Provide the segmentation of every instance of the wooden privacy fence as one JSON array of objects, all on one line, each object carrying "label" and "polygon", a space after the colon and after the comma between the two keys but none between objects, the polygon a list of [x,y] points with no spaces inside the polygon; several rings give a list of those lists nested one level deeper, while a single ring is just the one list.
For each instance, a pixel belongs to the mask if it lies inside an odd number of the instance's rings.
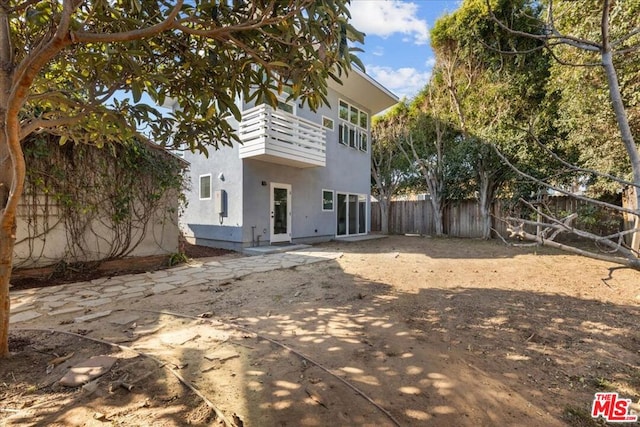
[{"label": "wooden privacy fence", "polygon": [[[432,207],[429,200],[415,200],[411,201],[394,201],[390,203],[389,234],[411,234],[434,235],[435,231]],[[482,218],[480,213],[479,204],[476,200],[466,200],[448,204],[444,211],[443,220],[444,234],[453,237],[477,238],[482,237]],[[547,210],[561,217],[574,212],[588,205],[587,202],[568,197],[551,197],[546,204]],[[520,216],[513,213],[506,213],[506,204],[499,200],[493,203],[491,210],[494,217],[492,221],[492,228],[502,236],[508,235],[506,222],[498,219],[507,216]],[[371,202],[371,231],[381,231],[381,215],[379,202]],[[606,217],[615,223],[616,219],[613,214],[606,214]],[[535,228],[528,231],[535,232]]]},{"label": "wooden privacy fence", "polygon": [[[434,235],[435,231],[433,211],[429,200],[421,200],[417,201],[394,201],[390,203],[389,234],[411,234]],[[444,211],[443,220],[444,234],[453,237],[482,237],[482,222],[478,203],[474,200],[468,200],[447,206]],[[381,214],[378,202],[371,202],[371,231],[381,231]],[[497,225],[494,220],[494,226],[501,233],[506,233],[506,224],[499,221]],[[495,203],[493,207],[494,214],[500,212],[501,203]]]}]

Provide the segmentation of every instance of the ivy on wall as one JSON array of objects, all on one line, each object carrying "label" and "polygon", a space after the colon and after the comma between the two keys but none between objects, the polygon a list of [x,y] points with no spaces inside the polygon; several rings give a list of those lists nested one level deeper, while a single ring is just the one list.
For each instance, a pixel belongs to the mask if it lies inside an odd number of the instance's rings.
[{"label": "ivy on wall", "polygon": [[183,173],[184,165],[181,161],[162,149],[140,142],[107,145],[101,148],[89,145],[69,142],[60,145],[59,137],[49,134],[39,134],[24,143],[27,172],[23,209],[19,220],[26,222],[27,236],[15,244],[29,244],[29,257],[19,262],[15,267],[27,266],[40,259],[53,229],[62,227],[66,236],[65,258],[47,260],[49,264],[63,263],[68,264],[89,261],[119,258],[131,254],[147,235],[149,228],[157,222],[175,227],[176,210],[184,203],[183,191],[187,182]]}]

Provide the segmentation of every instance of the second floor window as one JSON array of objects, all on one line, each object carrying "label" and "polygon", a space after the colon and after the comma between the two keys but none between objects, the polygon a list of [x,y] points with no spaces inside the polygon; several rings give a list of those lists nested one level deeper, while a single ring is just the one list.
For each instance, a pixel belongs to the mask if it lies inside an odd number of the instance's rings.
[{"label": "second floor window", "polygon": [[323,116],[322,119],[323,127],[330,130],[334,130],[334,121],[331,119],[325,116]]},{"label": "second floor window", "polygon": [[292,100],[287,100],[292,93],[292,88],[288,86],[282,86],[282,93],[277,94],[277,109],[291,114],[295,114],[295,102]]},{"label": "second floor window", "polygon": [[369,119],[367,113],[344,101],[339,100],[339,117],[340,119],[338,128],[339,138],[339,143],[366,152],[368,149],[368,131]]},{"label": "second floor window", "polygon": [[277,108],[279,110],[284,111],[291,114],[295,114],[294,111],[295,104],[292,102],[287,102],[283,99],[279,97],[278,99]]}]

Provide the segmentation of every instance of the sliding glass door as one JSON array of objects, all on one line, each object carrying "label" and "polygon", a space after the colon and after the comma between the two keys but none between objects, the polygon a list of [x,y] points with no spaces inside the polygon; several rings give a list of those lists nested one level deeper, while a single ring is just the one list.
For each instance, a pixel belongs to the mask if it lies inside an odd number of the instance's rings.
[{"label": "sliding glass door", "polygon": [[366,195],[343,193],[337,192],[336,224],[337,222],[336,236],[342,236],[366,234],[367,216],[367,210]]}]

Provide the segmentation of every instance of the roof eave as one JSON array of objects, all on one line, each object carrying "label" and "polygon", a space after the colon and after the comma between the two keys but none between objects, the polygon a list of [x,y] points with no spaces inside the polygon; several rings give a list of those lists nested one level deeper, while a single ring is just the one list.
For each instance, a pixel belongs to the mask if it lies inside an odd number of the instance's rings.
[{"label": "roof eave", "polygon": [[388,89],[361,70],[354,66],[342,79],[343,85],[331,79],[329,81],[329,87],[349,98],[366,108],[370,109],[372,116],[392,106],[399,102],[399,98]]}]

